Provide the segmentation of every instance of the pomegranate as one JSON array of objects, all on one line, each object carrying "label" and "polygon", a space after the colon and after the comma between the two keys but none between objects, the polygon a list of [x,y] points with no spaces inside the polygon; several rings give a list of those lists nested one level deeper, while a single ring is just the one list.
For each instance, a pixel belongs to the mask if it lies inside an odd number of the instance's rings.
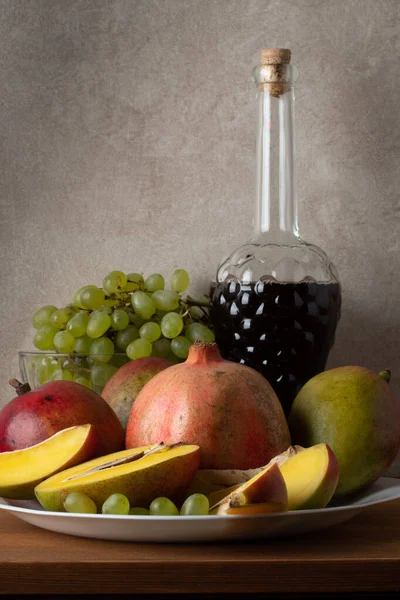
[{"label": "pomegranate", "polygon": [[4,406],[0,412],[0,452],[23,449],[39,443],[47,439],[59,431],[77,425],[92,424],[98,437],[95,457],[118,451],[124,448],[124,431],[115,413],[103,398],[93,391],[79,384],[68,381],[59,381],[49,382],[31,391],[28,384],[20,384],[15,380],[9,381],[16,389],[19,395]]},{"label": "pomegranate", "polygon": [[254,468],[267,464],[270,459],[288,448],[291,442],[287,422],[279,400],[267,380],[253,369],[233,362],[223,360],[216,345],[197,341],[190,349],[186,362],[171,367],[155,375],[142,389],[135,400],[128,419],[125,442],[126,448],[137,447],[162,441],[168,444],[181,442],[199,445],[201,450],[200,468],[229,469],[243,469]]},{"label": "pomegranate", "polygon": [[143,386],[153,377],[162,370],[174,364],[165,359],[154,357],[148,357],[134,360],[122,366],[118,370],[107,382],[102,392],[102,396],[114,410],[118,417],[125,431],[129,414],[134,401]]}]

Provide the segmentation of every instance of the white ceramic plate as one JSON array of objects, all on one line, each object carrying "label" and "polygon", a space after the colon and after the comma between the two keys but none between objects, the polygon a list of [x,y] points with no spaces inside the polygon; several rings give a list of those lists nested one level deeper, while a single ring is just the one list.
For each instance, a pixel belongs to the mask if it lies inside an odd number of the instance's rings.
[{"label": "white ceramic plate", "polygon": [[208,516],[170,517],[99,515],[91,515],[51,512],[44,511],[36,501],[23,501],[0,499],[0,509],[7,510],[19,518],[35,526],[60,533],[83,537],[119,541],[168,543],[185,542],[193,543],[229,541],[243,539],[263,539],[287,536],[327,528],[346,521],[367,507],[373,505],[400,498],[400,479],[383,477],[345,504],[337,503],[325,509],[309,510],[251,516]]}]

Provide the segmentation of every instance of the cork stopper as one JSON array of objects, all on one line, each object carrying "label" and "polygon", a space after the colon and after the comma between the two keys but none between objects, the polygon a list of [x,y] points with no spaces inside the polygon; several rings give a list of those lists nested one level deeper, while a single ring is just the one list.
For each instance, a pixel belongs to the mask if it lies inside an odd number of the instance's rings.
[{"label": "cork stopper", "polygon": [[261,65],[268,65],[289,64],[291,59],[291,49],[272,48],[268,48],[261,51]]},{"label": "cork stopper", "polygon": [[[263,70],[265,77],[264,81],[269,83],[268,90],[270,95],[277,98],[281,97],[288,89],[286,75],[287,69],[291,59],[291,50],[282,48],[266,48],[261,51],[261,67]],[[260,89],[266,89],[263,84]]]}]

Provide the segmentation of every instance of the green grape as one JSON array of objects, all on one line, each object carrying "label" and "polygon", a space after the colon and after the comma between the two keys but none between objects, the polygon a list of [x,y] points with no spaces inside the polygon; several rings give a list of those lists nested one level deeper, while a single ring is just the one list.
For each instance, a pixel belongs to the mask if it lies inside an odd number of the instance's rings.
[{"label": "green grape", "polygon": [[50,376],[44,369],[40,368],[39,367],[36,371],[36,377],[37,385],[42,385],[47,382],[50,381]]},{"label": "green grape", "polygon": [[136,273],[129,273],[127,276],[127,280],[130,282],[132,282],[140,284],[144,283],[144,279],[142,274]]},{"label": "green grape", "polygon": [[131,303],[136,313],[140,317],[144,319],[149,319],[153,315],[156,310],[156,307],[153,300],[147,296],[145,292],[138,291],[131,295]]},{"label": "green grape", "polygon": [[180,510],[180,515],[186,516],[195,515],[208,515],[209,509],[209,502],[208,497],[200,493],[196,493],[189,496],[184,502]]},{"label": "green grape", "polygon": [[70,353],[74,351],[76,344],[75,337],[68,331],[62,330],[64,331],[59,331],[55,334],[54,339],[54,345],[57,351],[61,353]]},{"label": "green grape", "polygon": [[179,512],[176,506],[172,501],[165,497],[158,497],[151,502],[149,509],[150,515],[161,516],[178,516]]},{"label": "green grape", "polygon": [[144,285],[147,291],[152,292],[159,290],[163,290],[165,285],[164,277],[158,273],[154,273],[147,277],[144,283]]},{"label": "green grape", "polygon": [[193,320],[201,320],[203,317],[204,319],[204,312],[201,307],[197,306],[191,306],[189,309],[190,313],[190,317],[191,316]]},{"label": "green grape", "polygon": [[51,375],[58,365],[58,361],[50,357],[45,356],[43,357],[39,357],[39,361],[35,361],[34,368],[35,376],[38,384],[41,385],[46,382],[50,380]]},{"label": "green grape", "polygon": [[91,346],[89,354],[92,359],[97,362],[102,362],[106,363],[111,359],[114,353],[114,344],[111,339],[105,337],[101,337],[94,340]]},{"label": "green grape", "polygon": [[123,291],[126,292],[132,292],[136,291],[140,289],[140,285],[137,283],[128,281],[126,285],[124,286]]},{"label": "green grape", "polygon": [[100,308],[103,304],[105,299],[105,295],[103,290],[95,286],[89,285],[81,289],[79,297],[80,303],[83,307],[90,310],[94,310]]},{"label": "green grape", "polygon": [[83,286],[73,295],[73,299],[72,304],[77,308],[82,309],[84,308],[80,300],[80,295],[83,289],[88,286]]},{"label": "green grape", "polygon": [[89,321],[89,314],[86,312],[79,312],[74,315],[66,324],[66,329],[75,337],[79,337],[83,336],[86,332],[87,325]]},{"label": "green grape", "polygon": [[86,331],[87,335],[91,338],[98,338],[102,336],[109,328],[111,324],[111,320],[109,315],[101,309],[92,312],[88,323]]},{"label": "green grape", "polygon": [[179,358],[186,359],[189,353],[189,349],[191,344],[187,337],[179,336],[171,340],[171,349],[174,354]]},{"label": "green grape", "polygon": [[90,379],[86,377],[80,376],[78,378],[77,376],[75,382],[87,388],[92,389],[92,383]]},{"label": "green grape", "polygon": [[139,329],[146,321],[146,320],[140,317],[133,312],[132,311],[129,315],[130,321],[131,322]]},{"label": "green grape", "polygon": [[168,357],[171,352],[171,343],[168,339],[162,338],[155,341],[152,346],[152,356],[155,356],[160,358],[164,358]]},{"label": "green grape", "polygon": [[152,299],[157,309],[164,311],[172,311],[179,307],[179,295],[175,291],[165,290],[158,290],[153,293]]},{"label": "green grape", "polygon": [[88,288],[95,288],[98,286],[92,285],[85,285],[78,289],[73,296],[72,305],[76,308],[83,309],[84,307],[81,302],[81,293]]},{"label": "green grape", "polygon": [[91,376],[93,388],[98,388],[101,390],[112,376],[117,371],[117,367],[114,366],[108,363],[96,363],[92,365]]},{"label": "green grape", "polygon": [[66,381],[74,381],[75,379],[74,375],[70,370],[66,369],[56,369],[50,376],[50,381],[57,381],[61,380]]},{"label": "green grape", "polygon": [[[35,380],[37,383],[37,385],[41,385],[48,381],[49,379],[48,368],[45,366],[39,363],[38,363],[34,365],[34,376],[30,378]],[[36,384],[35,386],[32,387],[36,387]]]},{"label": "green grape", "polygon": [[45,325],[38,329],[35,333],[33,340],[35,347],[42,351],[49,350],[54,350],[54,338],[55,334],[59,331],[59,329],[50,324],[49,325]]},{"label": "green grape", "polygon": [[145,357],[150,356],[152,351],[152,344],[147,339],[140,338],[133,341],[127,346],[126,351],[127,356],[132,360],[133,360]]},{"label": "green grape", "polygon": [[114,294],[122,288],[124,288],[127,282],[127,276],[121,271],[112,271],[104,278],[103,283],[103,288],[107,294]]},{"label": "green grape", "polygon": [[75,513],[97,514],[97,509],[96,505],[93,500],[84,493],[76,492],[70,492],[66,497],[63,503],[64,508],[66,512]]},{"label": "green grape", "polygon": [[187,271],[183,269],[176,269],[173,273],[171,277],[171,290],[175,291],[180,293],[186,290],[189,285],[190,280],[189,279],[189,275]]},{"label": "green grape", "polygon": [[117,300],[115,299],[110,298],[106,298],[103,303],[103,308],[110,309],[114,308],[117,304]]},{"label": "green grape", "polygon": [[140,337],[149,341],[150,342],[155,342],[161,335],[161,328],[157,323],[153,322],[147,322],[140,328],[139,333]]},{"label": "green grape", "polygon": [[34,314],[32,320],[33,326],[38,329],[45,325],[51,324],[51,317],[53,313],[57,310],[57,307],[51,305],[47,305],[38,309]]},{"label": "green grape", "polygon": [[117,348],[125,352],[129,344],[134,340],[139,339],[139,332],[137,328],[133,325],[129,325],[123,330],[118,332],[115,339],[115,343]]},{"label": "green grape", "polygon": [[91,346],[93,342],[93,339],[88,337],[87,335],[83,335],[75,339],[76,342],[75,347],[75,352],[81,354],[89,354]]},{"label": "green grape", "polygon": [[197,340],[199,340],[211,343],[215,341],[215,337],[213,332],[209,328],[204,325],[200,323],[192,323],[186,327],[185,331],[185,335],[192,344]]},{"label": "green grape", "polygon": [[63,380],[68,381],[74,381],[76,380],[76,376],[75,371],[71,371],[70,369],[63,369]]},{"label": "green grape", "polygon": [[170,312],[163,317],[161,321],[161,330],[163,335],[167,338],[174,338],[178,336],[181,332],[184,325],[182,317],[178,314],[174,312]]},{"label": "green grape", "polygon": [[149,515],[150,513],[149,509],[144,508],[140,507],[131,507],[129,511],[129,515]]},{"label": "green grape", "polygon": [[125,515],[129,514],[130,504],[128,498],[124,495],[120,493],[114,493],[106,499],[102,506],[102,514]]},{"label": "green grape", "polygon": [[48,368],[49,380],[50,380],[53,374],[57,371],[62,370],[62,360],[60,359],[56,360],[52,360],[51,363]]},{"label": "green grape", "polygon": [[129,317],[126,311],[121,309],[116,309],[111,315],[111,327],[115,330],[123,330],[128,326],[129,322]]},{"label": "green grape", "polygon": [[51,321],[52,325],[53,325],[59,329],[64,329],[67,323],[76,313],[76,309],[70,306],[58,309],[51,315]]}]

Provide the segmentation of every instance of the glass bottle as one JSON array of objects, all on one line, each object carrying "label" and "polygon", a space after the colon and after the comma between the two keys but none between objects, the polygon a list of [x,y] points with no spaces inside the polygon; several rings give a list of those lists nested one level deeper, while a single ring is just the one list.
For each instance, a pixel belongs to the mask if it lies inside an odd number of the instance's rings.
[{"label": "glass bottle", "polygon": [[262,373],[271,384],[287,414],[298,391],[309,378],[324,370],[330,349],[333,345],[341,308],[341,288],[336,269],[322,249],[303,240],[299,234],[294,172],[294,89],[297,70],[290,64],[291,52],[286,49],[265,49],[261,55],[261,64],[253,70],[253,78],[257,86],[256,189],[256,200],[253,238],[237,249],[220,264],[210,289],[211,309],[210,313],[216,336],[216,341],[224,358],[250,366]]}]

